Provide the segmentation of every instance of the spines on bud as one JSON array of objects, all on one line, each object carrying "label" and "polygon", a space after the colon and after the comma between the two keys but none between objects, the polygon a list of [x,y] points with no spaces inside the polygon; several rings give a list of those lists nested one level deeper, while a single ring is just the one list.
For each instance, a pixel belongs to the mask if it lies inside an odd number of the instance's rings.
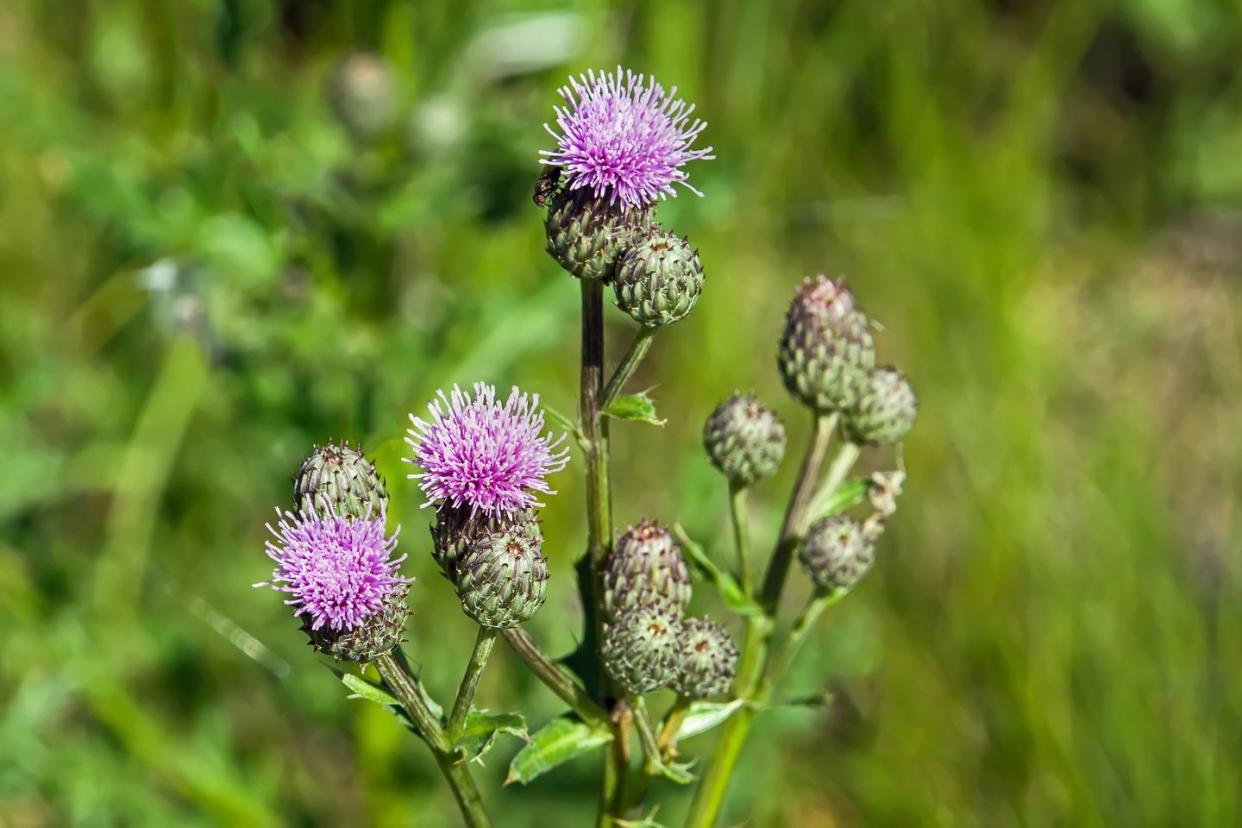
[{"label": "spines on bud", "polygon": [[474,512],[468,507],[455,507],[444,503],[436,512],[435,520],[430,527],[433,557],[447,579],[456,583],[459,562],[472,543],[488,534],[504,531],[506,527],[537,522],[536,513],[530,509],[518,510],[510,516],[489,516],[481,512]]},{"label": "spines on bud", "polygon": [[628,693],[639,694],[647,693],[670,684],[676,678],[678,661],[678,643],[681,633],[681,623],[678,613],[667,608],[648,606],[630,610],[618,616],[605,635],[601,651],[604,664],[610,676]]},{"label": "spines on bud", "polygon": [[620,259],[613,284],[615,302],[619,308],[645,327],[659,327],[682,319],[693,309],[702,290],[704,276],[698,252],[690,247],[688,239],[657,230],[651,234],[637,240]]},{"label": "spines on bud", "polygon": [[552,195],[546,220],[547,250],[558,263],[573,275],[581,279],[597,279],[607,282],[612,278],[618,260],[633,242],[637,234],[650,226],[651,218],[645,209],[625,205],[592,195],[587,189],[572,189],[565,187]]},{"label": "spines on bud", "polygon": [[874,364],[874,344],[865,315],[856,307],[854,297],[842,282],[820,275],[803,283],[790,306],[780,346],[778,363],[784,384],[791,393],[810,408],[824,413],[848,410],[856,404],[867,375]]},{"label": "spines on bud", "polygon": [[386,514],[389,497],[384,482],[372,463],[359,451],[346,444],[328,443],[322,447],[318,447],[304,460],[295,477],[293,497],[298,512],[321,516],[334,515],[355,519]]},{"label": "spines on bud", "polygon": [[874,561],[874,548],[857,521],[845,516],[835,515],[817,521],[809,529],[800,554],[800,562],[816,585],[824,589],[851,588],[864,576]]},{"label": "spines on bud", "polygon": [[543,604],[549,572],[546,558],[542,553],[542,533],[538,522],[532,515],[529,519],[513,522],[480,532],[471,539],[457,562],[455,584],[465,613],[482,626],[493,629],[504,629],[519,625],[530,619]]},{"label": "spines on bud", "polygon": [[857,404],[848,414],[845,423],[846,431],[853,442],[876,445],[886,445],[898,442],[910,429],[917,415],[917,399],[907,378],[895,368],[887,366],[871,370],[862,387]]},{"label": "spines on bud", "polygon": [[335,630],[328,627],[313,629],[310,620],[305,618],[302,628],[314,649],[329,655],[339,661],[367,663],[390,651],[401,643],[408,614],[406,599],[408,584],[386,597],[379,609],[360,625],[351,629]]},{"label": "spines on bud", "polygon": [[681,615],[691,597],[691,580],[679,546],[668,531],[654,522],[645,519],[620,535],[604,564],[602,574],[602,591],[605,619],[611,621],[627,610],[643,607],[662,607]]},{"label": "spines on bud", "polygon": [[786,444],[785,429],[778,417],[754,397],[735,394],[715,409],[706,422],[704,430],[704,444],[710,460],[734,486],[745,487],[776,472],[783,458]]},{"label": "spines on bud", "polygon": [[706,618],[683,620],[678,652],[678,669],[672,686],[681,695],[690,698],[704,698],[728,692],[734,678],[738,656],[738,650],[728,633],[722,626]]}]

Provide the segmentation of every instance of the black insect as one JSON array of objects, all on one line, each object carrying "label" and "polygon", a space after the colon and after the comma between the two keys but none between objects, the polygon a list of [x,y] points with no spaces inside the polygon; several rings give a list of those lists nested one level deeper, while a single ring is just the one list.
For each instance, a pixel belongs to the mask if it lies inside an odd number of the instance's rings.
[{"label": "black insect", "polygon": [[557,191],[559,186],[561,174],[561,168],[556,166],[548,166],[536,182],[533,200],[536,205],[544,206]]}]

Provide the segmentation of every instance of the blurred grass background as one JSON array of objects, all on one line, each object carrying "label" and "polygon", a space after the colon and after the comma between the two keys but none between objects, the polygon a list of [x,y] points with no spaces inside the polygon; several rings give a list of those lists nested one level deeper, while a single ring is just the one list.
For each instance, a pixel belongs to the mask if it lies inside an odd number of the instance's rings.
[{"label": "blurred grass background", "polygon": [[[682,519],[698,537],[723,547],[725,494],[697,445],[709,407],[736,387],[755,390],[784,414],[797,444],[807,425],[774,376],[774,346],[791,288],[807,273],[847,274],[865,307],[885,325],[880,355],[914,377],[923,411],[904,453],[911,480],[873,575],[827,621],[799,663],[792,695],[831,688],[831,707],[766,714],[731,793],[727,822],[769,826],[1237,825],[1242,822],[1242,632],[1239,628],[1242,368],[1242,11],[1233,0],[1026,0],[600,3],[346,0],[7,0],[0,12],[0,825],[454,825],[455,811],[425,752],[375,706],[353,701],[312,656],[279,600],[248,586],[267,575],[262,528],[309,445],[332,437],[361,441],[388,476],[416,584],[407,650],[440,695],[456,686],[472,634],[426,552],[425,516],[399,462],[405,418],[446,382],[518,382],[564,412],[575,407],[577,288],[543,253],[539,212],[529,200],[556,86],[572,71],[623,63],[677,85],[704,117],[719,159],[690,169],[707,198],[678,197],[659,216],[700,245],[709,283],[696,314],[663,334],[643,371],[668,426],[615,428],[618,520]],[[597,764],[580,761],[525,788],[498,789],[513,743],[499,746],[481,777],[502,826],[586,825]],[[555,581],[534,629],[554,653],[570,649],[576,608],[570,566],[582,543],[580,468],[562,474],[546,517]],[[559,707],[505,654],[496,658],[480,692],[488,706],[516,703],[538,724]],[[774,530],[795,463],[758,493],[758,529]],[[662,790],[660,819],[676,824],[688,797]],[[380,56],[390,89],[367,62],[341,63],[356,51]],[[613,353],[629,339],[628,319],[612,314]]]}]

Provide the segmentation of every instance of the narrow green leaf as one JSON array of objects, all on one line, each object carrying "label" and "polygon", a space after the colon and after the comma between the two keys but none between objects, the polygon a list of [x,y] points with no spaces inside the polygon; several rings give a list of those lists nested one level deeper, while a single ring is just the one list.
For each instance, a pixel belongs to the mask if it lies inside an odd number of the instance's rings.
[{"label": "narrow green leaf", "polygon": [[816,499],[811,508],[810,523],[829,516],[840,513],[861,503],[867,498],[868,484],[865,480],[853,480],[842,484],[828,496]]},{"label": "narrow green leaf", "polygon": [[733,576],[717,567],[698,544],[691,540],[680,525],[675,525],[674,531],[691,563],[705,579],[714,584],[726,606],[733,612],[746,616],[758,615],[762,613],[762,608],[747,596],[739,583]]},{"label": "narrow green leaf", "polygon": [[493,714],[486,711],[472,709],[467,717],[459,747],[470,761],[479,761],[482,765],[482,758],[492,748],[497,737],[502,734],[507,734],[525,741],[529,740],[526,721],[522,715],[515,713],[505,713]]},{"label": "narrow green leaf", "polygon": [[694,763],[675,763],[657,762],[648,764],[649,772],[681,785],[688,785],[695,781],[696,777],[690,770]]},{"label": "narrow green leaf", "polygon": [[542,408],[547,417],[572,435],[577,433],[578,427],[576,422],[556,409],[544,403]]},{"label": "narrow green leaf", "polygon": [[619,395],[613,401],[602,413],[617,419],[642,422],[661,427],[665,424],[665,420],[657,418],[655,404],[645,391],[637,394]]},{"label": "narrow green leaf", "polygon": [[510,765],[505,785],[515,782],[525,784],[554,768],[572,759],[588,753],[612,740],[612,734],[606,730],[594,728],[578,720],[563,717],[551,721],[531,737],[528,744],[515,756]]},{"label": "narrow green leaf", "polygon": [[703,733],[721,724],[725,721],[744,705],[744,699],[735,699],[728,702],[718,702],[696,701],[691,704],[683,721],[677,732],[676,737],[678,741]]},{"label": "narrow green leaf", "polygon": [[417,735],[421,736],[398,699],[393,696],[383,689],[368,682],[360,676],[330,668],[336,673],[342,682],[351,692],[350,698],[370,701],[383,707],[394,716],[406,727]]}]

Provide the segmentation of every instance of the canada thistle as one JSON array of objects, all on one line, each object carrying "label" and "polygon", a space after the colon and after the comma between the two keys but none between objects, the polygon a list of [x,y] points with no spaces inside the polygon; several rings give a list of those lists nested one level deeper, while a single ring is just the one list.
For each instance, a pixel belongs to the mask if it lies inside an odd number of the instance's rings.
[{"label": "canada thistle", "polygon": [[851,588],[864,576],[874,561],[874,548],[858,522],[846,516],[836,515],[819,520],[810,527],[800,554],[801,563],[815,584],[824,589]]},{"label": "canada thistle", "polygon": [[652,521],[644,520],[620,535],[604,563],[602,575],[602,595],[605,618],[610,621],[627,611],[635,608],[654,607],[663,608],[680,615],[691,598],[691,580],[679,546],[668,531]]},{"label": "canada thistle", "polygon": [[298,511],[321,516],[334,515],[352,518],[366,518],[387,512],[389,497],[383,480],[371,462],[359,451],[346,444],[330,443],[314,450],[303,462],[294,479],[294,502]]},{"label": "canada thistle", "polygon": [[701,292],[704,278],[698,252],[690,247],[688,239],[657,230],[637,239],[620,260],[613,284],[616,305],[644,327],[655,328],[675,322],[690,314]]},{"label": "canada thistle", "polygon": [[535,512],[529,509],[518,510],[509,515],[488,516],[481,513],[472,514],[468,508],[443,505],[437,512],[430,528],[433,545],[433,556],[445,576],[451,581],[456,583],[459,562],[472,543],[490,533],[503,532],[508,528],[538,521]]},{"label": "canada thistle", "polygon": [[722,626],[706,618],[683,620],[679,642],[677,671],[672,686],[679,694],[688,698],[705,698],[727,692],[732,684],[738,658],[738,650],[728,633]]},{"label": "canada thistle", "polygon": [[745,487],[776,472],[784,456],[786,437],[784,426],[774,412],[764,406],[752,395],[746,396],[735,394],[718,406],[709,417],[704,428],[704,444],[710,460],[734,486]]},{"label": "canada thistle", "polygon": [[678,641],[681,634],[681,622],[678,614],[665,607],[647,606],[629,610],[618,617],[605,636],[601,650],[603,661],[610,676],[628,693],[639,694],[647,693],[669,684],[676,678],[678,663]]},{"label": "canada thistle", "polygon": [[847,411],[855,405],[875,358],[873,341],[866,316],[856,308],[853,294],[842,284],[819,274],[815,279],[807,279],[799,289],[788,311],[785,329],[780,344],[778,363],[785,387],[804,404],[819,412]]},{"label": "canada thistle", "polygon": [[848,414],[845,424],[847,433],[854,442],[878,445],[884,445],[897,442],[908,432],[917,415],[917,400],[908,380],[901,372],[892,367],[881,367],[871,371],[863,384],[857,404]]},{"label": "canada thistle", "polygon": [[529,620],[543,604],[548,576],[547,558],[541,553],[542,535],[538,521],[532,517],[524,521],[510,522],[505,526],[481,532],[469,542],[458,563],[454,581],[465,612],[481,626],[492,629],[507,629]]},{"label": "canada thistle", "polygon": [[314,647],[341,660],[368,661],[386,652],[399,642],[406,618],[405,597],[411,579],[399,576],[399,566],[406,556],[392,558],[398,538],[385,535],[384,515],[356,519],[335,515],[295,514],[278,510],[277,526],[267,525],[274,539],[266,544],[267,553],[276,564],[271,580],[260,584],[291,595],[286,603],[293,607]]},{"label": "canada thistle", "polygon": [[580,279],[610,280],[620,257],[650,225],[652,220],[646,208],[629,206],[597,196],[584,189],[562,188],[551,200],[545,225],[548,252],[563,268]]}]

